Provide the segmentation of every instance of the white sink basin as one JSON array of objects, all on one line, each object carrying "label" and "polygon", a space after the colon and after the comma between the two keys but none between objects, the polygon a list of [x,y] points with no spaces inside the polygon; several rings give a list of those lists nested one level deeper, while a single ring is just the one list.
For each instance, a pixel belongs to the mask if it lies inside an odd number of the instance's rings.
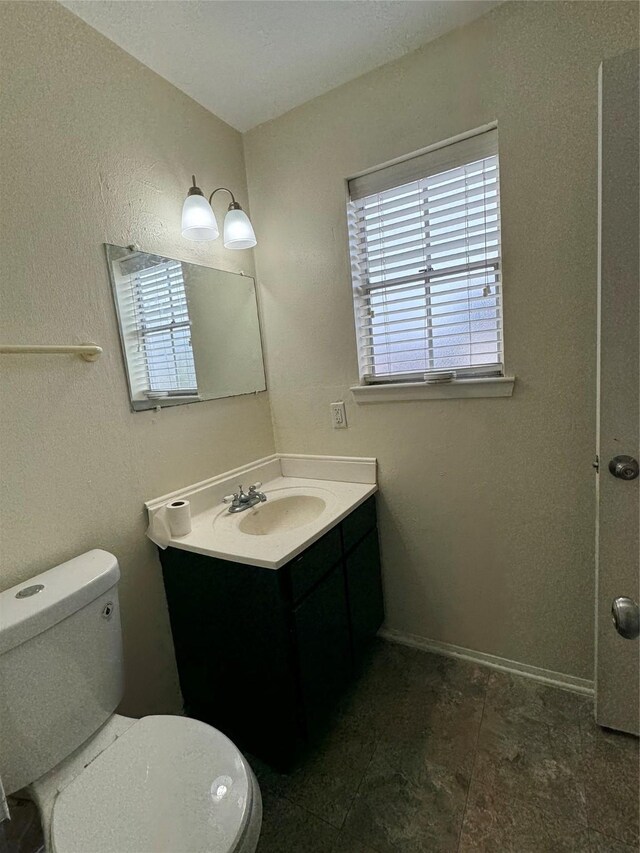
[{"label": "white sink basin", "polygon": [[326,502],[322,497],[307,495],[291,495],[280,498],[268,499],[266,503],[260,504],[245,513],[238,525],[240,531],[246,534],[262,536],[291,530],[308,524],[315,520],[326,509]]},{"label": "white sink basin", "polygon": [[[150,538],[162,547],[167,545],[222,560],[277,570],[288,563],[316,541],[376,491],[376,461],[371,459],[282,455],[271,457],[193,485],[148,502]],[[228,504],[223,503],[223,496],[236,491],[239,482],[262,482],[260,489],[268,500],[240,513],[230,513]],[[177,499],[189,500],[191,511],[191,532],[184,536],[172,537],[163,515],[167,503]]]}]

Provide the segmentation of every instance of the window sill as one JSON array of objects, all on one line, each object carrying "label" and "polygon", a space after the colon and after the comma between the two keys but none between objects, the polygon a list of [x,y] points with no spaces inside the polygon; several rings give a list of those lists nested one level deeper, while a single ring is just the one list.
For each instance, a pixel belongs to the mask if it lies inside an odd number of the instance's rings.
[{"label": "window sill", "polygon": [[360,385],[351,387],[351,391],[356,402],[360,404],[393,402],[400,401],[435,400],[462,398],[512,397],[515,380],[514,376],[492,377],[468,379],[458,379],[444,384],[429,384],[422,382],[394,383],[375,385]]}]

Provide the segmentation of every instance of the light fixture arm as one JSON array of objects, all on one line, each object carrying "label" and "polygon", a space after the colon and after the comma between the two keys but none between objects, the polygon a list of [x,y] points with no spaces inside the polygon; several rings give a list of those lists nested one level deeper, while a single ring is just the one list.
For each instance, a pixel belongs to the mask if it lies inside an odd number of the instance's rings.
[{"label": "light fixture arm", "polygon": [[195,177],[196,176],[192,175],[192,186],[190,187],[187,196],[197,195],[204,196],[202,190],[197,186]]},{"label": "light fixture arm", "polygon": [[234,194],[227,188],[223,187],[219,187],[212,192],[209,198],[209,204],[211,205],[214,195],[218,192],[223,191],[228,193],[231,197],[231,202],[229,206],[229,210],[238,209],[242,209],[240,205],[236,200]]},{"label": "light fixture arm", "polygon": [[[236,200],[232,191],[225,187],[219,187],[214,190],[209,197],[209,205],[211,205],[214,195],[218,192],[223,191],[228,193],[231,197],[231,202],[228,209],[231,210],[242,210],[241,205]],[[195,176],[192,175],[192,185],[188,192],[188,196],[195,195],[205,196],[201,189],[197,186]]]}]

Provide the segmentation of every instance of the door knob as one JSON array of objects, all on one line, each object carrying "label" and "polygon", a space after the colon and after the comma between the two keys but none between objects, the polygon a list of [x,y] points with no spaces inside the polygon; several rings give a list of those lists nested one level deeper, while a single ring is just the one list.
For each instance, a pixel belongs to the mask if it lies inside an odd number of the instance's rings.
[{"label": "door knob", "polygon": [[612,603],[612,617],[613,623],[618,633],[625,639],[634,639],[638,637],[640,633],[640,610],[637,603],[632,599],[626,596],[622,596],[614,599]]},{"label": "door knob", "polygon": [[629,481],[638,478],[640,471],[638,461],[632,457],[627,455],[617,455],[609,463],[609,470],[612,475],[618,478]]}]

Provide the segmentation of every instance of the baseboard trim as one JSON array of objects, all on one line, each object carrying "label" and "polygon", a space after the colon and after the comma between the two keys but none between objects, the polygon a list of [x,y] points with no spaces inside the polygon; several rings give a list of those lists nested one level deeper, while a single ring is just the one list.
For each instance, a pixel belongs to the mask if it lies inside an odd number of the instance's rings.
[{"label": "baseboard trim", "polygon": [[489,654],[468,649],[451,644],[431,640],[412,634],[408,634],[392,629],[383,628],[378,633],[380,637],[388,641],[412,647],[449,657],[462,659],[498,670],[530,678],[536,681],[590,697],[594,697],[594,685],[592,681],[514,661]]}]

